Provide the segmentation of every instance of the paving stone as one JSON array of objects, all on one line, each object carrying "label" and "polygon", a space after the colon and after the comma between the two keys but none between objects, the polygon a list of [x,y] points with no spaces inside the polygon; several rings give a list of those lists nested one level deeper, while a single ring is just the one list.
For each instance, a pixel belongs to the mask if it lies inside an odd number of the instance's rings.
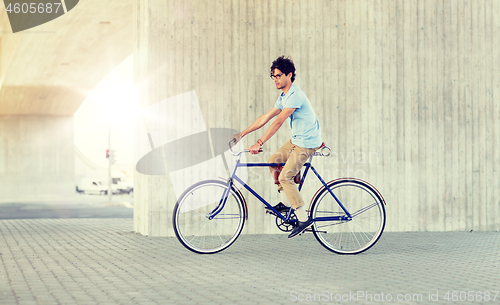
[{"label": "paving stone", "polygon": [[[401,233],[385,232],[379,242],[367,252],[354,256],[337,255],[323,248],[310,233],[289,241],[286,235],[243,235],[228,249],[213,255],[198,255],[187,250],[173,237],[149,237],[131,233],[134,223],[129,219],[37,219],[33,220],[0,220],[0,262],[0,304],[229,304],[284,304],[297,303],[298,299],[317,296],[365,295],[347,303],[366,304],[374,303],[365,296],[377,297],[390,295],[394,299],[398,296],[421,296],[424,300],[398,302],[405,304],[427,304],[430,293],[439,292],[439,300],[431,304],[481,304],[485,301],[456,301],[443,299],[447,293],[467,291],[483,292],[499,291],[500,277],[500,234],[496,232],[407,232]],[[500,293],[495,301],[500,302]]]}]

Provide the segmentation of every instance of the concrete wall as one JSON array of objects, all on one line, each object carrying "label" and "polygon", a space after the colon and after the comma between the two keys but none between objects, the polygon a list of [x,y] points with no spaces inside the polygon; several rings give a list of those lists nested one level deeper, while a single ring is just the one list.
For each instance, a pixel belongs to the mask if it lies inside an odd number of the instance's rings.
[{"label": "concrete wall", "polygon": [[[500,2],[484,0],[472,1],[333,1],[329,0],[303,1],[163,1],[136,1],[134,5],[136,78],[141,106],[145,107],[184,92],[195,90],[207,126],[243,129],[273,106],[278,93],[268,75],[271,61],[284,54],[294,58],[298,74],[296,82],[309,97],[319,118],[325,142],[333,148],[333,157],[314,161],[326,178],[333,179],[342,176],[355,176],[369,181],[381,191],[387,202],[387,231],[500,230],[499,174],[500,158],[500,110],[497,102],[500,95]],[[150,235],[171,235],[171,213],[175,201],[169,176],[149,176],[136,173],[134,231]],[[273,219],[264,215],[262,204],[247,197],[250,212],[244,233],[277,233]],[[251,172],[249,183],[275,203],[278,199],[265,169]],[[263,147],[270,154],[291,136],[289,131],[284,128]],[[310,198],[319,185],[313,182],[305,192],[305,198]],[[263,130],[245,138],[247,145],[253,144]],[[252,160],[265,160],[264,155]],[[143,132],[136,137],[148,137]]]},{"label": "concrete wall", "polygon": [[32,201],[73,196],[75,192],[74,171],[74,154],[73,117],[45,116],[0,116],[0,200],[4,202],[9,201]]}]

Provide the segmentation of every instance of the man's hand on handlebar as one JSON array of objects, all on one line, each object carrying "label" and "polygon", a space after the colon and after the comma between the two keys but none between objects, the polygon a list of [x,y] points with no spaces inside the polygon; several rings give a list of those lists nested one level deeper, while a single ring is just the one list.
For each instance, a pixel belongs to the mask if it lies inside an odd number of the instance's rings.
[{"label": "man's hand on handlebar", "polygon": [[249,150],[251,154],[257,154],[262,151],[262,150],[261,146],[257,143],[255,143],[255,144],[249,147]]},{"label": "man's hand on handlebar", "polygon": [[235,145],[240,141],[242,137],[241,138],[241,133],[237,133],[239,134],[233,134],[232,139],[235,140],[234,145]]},{"label": "man's hand on handlebar", "polygon": [[232,139],[228,144],[232,154],[235,156],[239,156],[241,153],[245,152],[249,152],[253,154],[258,154],[258,153],[263,151],[263,150],[260,144],[258,143],[255,144],[250,147],[246,150],[245,150],[238,152],[233,151],[232,148],[242,139],[241,134],[236,134],[232,136]]}]

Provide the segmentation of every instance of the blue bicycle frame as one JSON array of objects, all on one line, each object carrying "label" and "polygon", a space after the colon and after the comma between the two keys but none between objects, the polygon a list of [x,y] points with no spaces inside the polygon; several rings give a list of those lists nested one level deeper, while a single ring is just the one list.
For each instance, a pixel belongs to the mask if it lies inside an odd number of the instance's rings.
[{"label": "blue bicycle frame", "polygon": [[[224,207],[230,192],[235,180],[243,186],[252,194],[257,198],[280,218],[284,221],[290,223],[298,221],[297,219],[291,219],[293,209],[290,209],[285,217],[278,212],[264,199],[249,186],[236,175],[236,172],[239,167],[273,167],[284,166],[286,163],[241,163],[238,157],[238,159],[235,166],[228,180],[228,185],[217,207],[206,216],[210,219],[213,219]],[[312,156],[308,163],[304,163],[305,171],[299,186],[299,192],[300,192],[309,170],[310,169],[312,170],[324,186],[346,214],[343,216],[321,217],[314,218],[313,221],[348,221],[352,219],[352,216],[342,204],[316,170],[311,164]]]}]

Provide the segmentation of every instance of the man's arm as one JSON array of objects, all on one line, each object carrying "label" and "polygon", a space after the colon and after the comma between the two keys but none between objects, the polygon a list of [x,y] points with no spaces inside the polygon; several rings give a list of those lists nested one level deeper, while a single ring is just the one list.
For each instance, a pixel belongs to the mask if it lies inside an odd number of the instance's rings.
[{"label": "man's arm", "polygon": [[263,126],[270,120],[277,115],[282,111],[274,107],[272,109],[265,114],[256,119],[249,127],[239,134],[233,135],[233,138],[236,138],[237,142],[246,135],[256,130],[261,128]]},{"label": "man's arm", "polygon": [[249,149],[252,154],[256,154],[263,143],[264,143],[274,135],[282,125],[287,118],[297,109],[295,108],[284,108],[279,114],[277,118],[270,126],[263,136],[259,139],[258,143],[252,145]]}]

